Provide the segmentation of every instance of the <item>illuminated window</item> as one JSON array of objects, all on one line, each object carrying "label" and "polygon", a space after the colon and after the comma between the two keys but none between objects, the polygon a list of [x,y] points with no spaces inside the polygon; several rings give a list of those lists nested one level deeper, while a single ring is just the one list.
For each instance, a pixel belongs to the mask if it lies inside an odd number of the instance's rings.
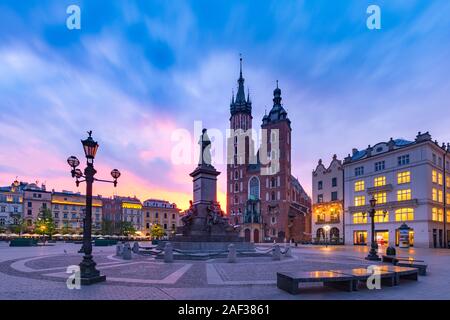
[{"label": "illuminated window", "polygon": [[358,212],[358,213],[353,214],[353,223],[356,224],[363,224],[367,223],[367,215],[363,214],[362,212]]},{"label": "illuminated window", "polygon": [[357,196],[354,198],[354,202],[355,206],[361,206],[365,205],[365,196]]},{"label": "illuminated window", "polygon": [[402,208],[395,211],[395,220],[398,221],[407,221],[414,220],[414,209],[410,208]]},{"label": "illuminated window", "polygon": [[446,200],[447,204],[450,204],[450,193],[447,193],[446,197],[448,198]]},{"label": "illuminated window", "polygon": [[377,210],[375,213],[375,221],[376,223],[385,222],[389,222],[389,212],[383,212],[383,210]]},{"label": "illuminated window", "polygon": [[380,192],[382,193],[378,193],[374,194],[374,198],[377,200],[377,204],[383,204],[387,202],[387,193],[385,192]]},{"label": "illuminated window", "polygon": [[359,180],[361,181],[356,181],[355,184],[355,192],[364,191],[365,187],[365,185],[364,180]]},{"label": "illuminated window", "polygon": [[443,185],[443,177],[442,173],[438,173],[438,183],[439,185]]},{"label": "illuminated window", "polygon": [[398,190],[397,193],[397,201],[402,201],[411,200],[411,189],[405,189],[403,190]]},{"label": "illuminated window", "polygon": [[325,214],[323,213],[318,213],[317,216],[317,222],[321,223],[322,221],[322,223],[325,222]]},{"label": "illuminated window", "polygon": [[444,214],[443,209],[433,208],[432,209],[432,220],[434,221],[443,222],[443,220]]},{"label": "illuminated window", "polygon": [[436,170],[432,170],[432,181],[433,183],[437,183],[438,178],[437,177],[437,172]]},{"label": "illuminated window", "polygon": [[438,190],[438,202],[443,203],[443,192],[442,190]]},{"label": "illuminated window", "polygon": [[436,188],[432,188],[432,200],[434,201],[438,201],[438,193]]},{"label": "illuminated window", "polygon": [[411,179],[410,171],[404,171],[406,172],[401,172],[397,174],[397,176],[398,184],[401,184],[410,183]]},{"label": "illuminated window", "polygon": [[446,177],[446,184],[447,188],[450,188],[450,177]]},{"label": "illuminated window", "polygon": [[384,176],[379,176],[381,177],[376,177],[374,180],[374,186],[376,187],[380,187],[386,185],[386,177]]}]

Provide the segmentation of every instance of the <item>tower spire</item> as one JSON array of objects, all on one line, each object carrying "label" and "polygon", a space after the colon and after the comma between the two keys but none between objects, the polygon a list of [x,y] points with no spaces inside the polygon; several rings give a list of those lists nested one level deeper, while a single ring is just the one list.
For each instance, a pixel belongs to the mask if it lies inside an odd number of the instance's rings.
[{"label": "tower spire", "polygon": [[242,73],[242,65],[243,63],[242,54],[240,54],[240,79],[242,79],[243,78]]}]

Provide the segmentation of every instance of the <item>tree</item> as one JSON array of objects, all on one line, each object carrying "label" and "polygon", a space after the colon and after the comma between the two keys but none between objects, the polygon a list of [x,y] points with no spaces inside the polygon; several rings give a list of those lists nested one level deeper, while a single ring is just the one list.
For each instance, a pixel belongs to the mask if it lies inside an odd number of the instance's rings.
[{"label": "tree", "polygon": [[51,210],[47,208],[42,208],[39,214],[39,216],[36,222],[35,227],[35,232],[42,235],[49,235],[49,239],[55,233],[56,227],[56,226],[53,219]]},{"label": "tree", "polygon": [[121,234],[126,235],[124,236],[133,235],[136,233],[136,230],[131,222],[127,221],[122,221],[120,226]]},{"label": "tree", "polygon": [[65,225],[61,228],[61,232],[64,236],[64,234],[72,234],[74,233],[73,228],[72,230],[69,226]]},{"label": "tree", "polygon": [[7,221],[7,226],[8,230],[12,233],[19,234],[21,234],[28,228],[26,220],[21,218],[20,214],[14,214],[10,216],[10,217]]},{"label": "tree", "polygon": [[165,235],[165,232],[163,228],[158,224],[153,224],[155,225],[152,225],[150,232],[153,239],[159,239]]}]

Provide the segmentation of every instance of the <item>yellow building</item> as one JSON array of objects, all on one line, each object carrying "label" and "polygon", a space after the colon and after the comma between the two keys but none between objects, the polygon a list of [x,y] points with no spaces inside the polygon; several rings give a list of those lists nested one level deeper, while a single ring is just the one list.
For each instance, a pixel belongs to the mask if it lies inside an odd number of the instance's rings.
[{"label": "yellow building", "polygon": [[26,222],[29,227],[33,226],[40,214],[43,209],[51,209],[51,192],[46,191],[44,184],[40,188],[36,183],[32,183],[26,185],[23,189],[23,218]]},{"label": "yellow building", "polygon": [[143,213],[144,227],[142,232],[146,235],[150,235],[150,231],[153,224],[158,224],[164,229],[166,236],[175,232],[180,223],[180,209],[178,209],[175,203],[170,203],[164,200],[150,199],[145,201],[142,209]]},{"label": "yellow building", "polygon": [[[52,212],[56,226],[60,230],[70,230],[79,233],[81,233],[83,229],[83,221],[86,205],[86,197],[78,193],[74,193],[66,191],[61,192],[52,192]],[[98,197],[93,197],[92,224],[92,230],[101,230],[102,214],[102,200]]]}]

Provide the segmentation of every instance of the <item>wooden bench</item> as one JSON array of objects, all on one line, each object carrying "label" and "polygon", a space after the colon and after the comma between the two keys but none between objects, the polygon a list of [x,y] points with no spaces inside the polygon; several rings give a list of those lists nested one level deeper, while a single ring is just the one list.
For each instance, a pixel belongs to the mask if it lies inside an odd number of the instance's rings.
[{"label": "wooden bench", "polygon": [[403,267],[415,268],[417,269],[420,276],[426,276],[427,272],[427,264],[423,263],[422,261],[416,260],[407,260],[403,261],[400,261],[396,263],[396,266]]},{"label": "wooden bench", "polygon": [[[359,283],[362,282],[366,283],[369,277],[373,275],[373,272],[365,268],[354,268],[356,269],[340,270],[332,270],[332,272],[339,273],[344,275],[353,276],[354,280],[352,289],[357,292]],[[395,272],[381,269],[378,269],[376,273],[380,275],[382,285],[391,287],[396,285],[396,276]]]},{"label": "wooden bench", "polygon": [[395,273],[395,285],[397,285],[400,283],[400,279],[404,279],[417,281],[419,273],[417,268],[413,268],[397,266],[392,266],[382,265],[384,266],[379,266],[380,269],[386,271]]},{"label": "wooden bench", "polygon": [[299,287],[299,283],[323,283],[324,286],[331,287],[342,290],[346,291],[351,292],[355,282],[354,276],[338,273],[330,271],[313,271],[309,272],[277,272],[277,287],[282,290],[289,292],[291,294],[296,294],[300,293]]}]

